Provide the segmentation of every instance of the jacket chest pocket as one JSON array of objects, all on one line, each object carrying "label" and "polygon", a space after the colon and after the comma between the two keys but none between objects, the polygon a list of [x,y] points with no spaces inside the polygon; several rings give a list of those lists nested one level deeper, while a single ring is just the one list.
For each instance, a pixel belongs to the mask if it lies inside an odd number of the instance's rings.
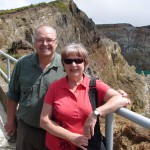
[{"label": "jacket chest pocket", "polygon": [[23,87],[21,88],[21,92],[20,103],[19,104],[25,107],[28,107],[34,103],[38,102],[39,92],[38,93],[39,89],[39,84],[38,83],[36,84],[31,87]]}]

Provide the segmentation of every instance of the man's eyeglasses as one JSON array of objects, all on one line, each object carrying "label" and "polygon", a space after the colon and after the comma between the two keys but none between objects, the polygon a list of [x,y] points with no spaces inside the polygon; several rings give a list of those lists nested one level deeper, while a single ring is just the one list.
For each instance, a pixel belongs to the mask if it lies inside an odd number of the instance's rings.
[{"label": "man's eyeglasses", "polygon": [[48,44],[53,44],[56,39],[52,39],[48,38],[46,39],[38,39],[37,40],[36,39],[37,43],[42,44],[45,42]]},{"label": "man's eyeglasses", "polygon": [[80,64],[84,62],[84,59],[80,58],[68,59],[70,58],[66,59],[63,59],[63,62],[66,64],[72,64],[74,61],[76,64]]}]

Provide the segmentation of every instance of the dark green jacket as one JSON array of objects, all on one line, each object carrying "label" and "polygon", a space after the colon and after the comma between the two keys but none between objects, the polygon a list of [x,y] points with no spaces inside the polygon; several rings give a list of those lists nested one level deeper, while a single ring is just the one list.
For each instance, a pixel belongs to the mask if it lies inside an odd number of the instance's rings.
[{"label": "dark green jacket", "polygon": [[65,76],[64,68],[63,67],[61,61],[61,57],[60,55],[56,53],[54,58],[50,65],[45,72],[39,67],[39,63],[37,53],[33,53],[33,54],[28,55],[18,60],[18,61],[14,68],[9,85],[9,89],[7,93],[7,96],[15,101],[19,103],[19,108],[17,112],[17,117],[21,118],[23,121],[32,126],[39,127],[39,123],[40,115],[43,104],[44,96],[48,88],[48,87],[53,81]]}]

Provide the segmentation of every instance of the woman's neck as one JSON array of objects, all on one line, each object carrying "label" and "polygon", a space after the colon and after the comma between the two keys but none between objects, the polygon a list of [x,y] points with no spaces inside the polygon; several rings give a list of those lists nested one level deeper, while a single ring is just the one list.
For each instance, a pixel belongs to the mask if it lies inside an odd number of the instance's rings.
[{"label": "woman's neck", "polygon": [[83,81],[83,76],[81,76],[81,77],[73,79],[74,78],[68,78],[68,83],[70,87],[70,89],[74,92],[79,84]]}]

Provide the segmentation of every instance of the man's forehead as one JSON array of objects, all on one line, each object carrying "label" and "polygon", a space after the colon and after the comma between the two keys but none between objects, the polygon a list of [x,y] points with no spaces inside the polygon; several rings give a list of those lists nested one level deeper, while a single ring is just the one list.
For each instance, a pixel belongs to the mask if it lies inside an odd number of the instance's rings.
[{"label": "man's forehead", "polygon": [[51,35],[56,37],[56,30],[54,28],[45,26],[41,26],[43,27],[38,28],[36,31],[35,35],[36,37],[40,35],[47,35],[47,36]]},{"label": "man's forehead", "polygon": [[56,38],[56,35],[54,31],[42,31],[44,32],[41,31],[39,32],[37,32],[36,37],[37,38]]}]

